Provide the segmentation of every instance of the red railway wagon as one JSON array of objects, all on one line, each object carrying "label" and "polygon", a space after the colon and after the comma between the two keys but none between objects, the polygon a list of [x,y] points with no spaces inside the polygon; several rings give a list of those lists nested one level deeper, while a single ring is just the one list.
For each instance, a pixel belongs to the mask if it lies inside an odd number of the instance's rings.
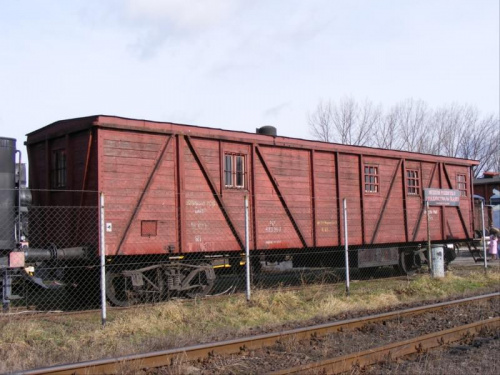
[{"label": "red railway wagon", "polygon": [[[423,199],[423,188],[459,189],[461,193],[459,207],[434,207],[431,211],[431,241],[444,243],[470,239],[473,233],[472,170],[477,161],[415,153],[335,144],[276,136],[270,127],[261,128],[261,134],[117,117],[98,115],[89,117],[58,121],[28,134],[26,142],[30,167],[30,188],[51,190],[42,194],[33,193],[34,204],[76,206],[85,204],[87,198],[83,192],[80,200],[66,194],[63,190],[102,191],[105,197],[106,257],[124,260],[151,255],[197,259],[214,255],[237,254],[244,249],[244,222],[243,199],[248,194],[250,205],[250,249],[255,254],[278,257],[295,252],[295,259],[315,266],[319,257],[307,256],[307,251],[322,249],[327,253],[344,246],[342,200],[347,197],[349,209],[348,221],[349,237],[355,266],[366,267],[399,263],[403,252],[403,266],[408,270],[416,266],[415,255],[427,240]],[[76,223],[70,221],[44,230],[56,237],[75,232]],[[206,266],[200,273],[206,280],[213,277]],[[402,251],[402,244],[414,244],[409,250]]]}]

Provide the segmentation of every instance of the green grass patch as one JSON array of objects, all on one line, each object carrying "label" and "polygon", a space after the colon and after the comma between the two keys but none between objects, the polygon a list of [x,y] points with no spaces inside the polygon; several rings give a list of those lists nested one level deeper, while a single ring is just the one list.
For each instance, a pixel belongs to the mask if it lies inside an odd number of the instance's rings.
[{"label": "green grass patch", "polygon": [[442,279],[433,279],[424,274],[405,279],[383,279],[356,281],[351,282],[350,296],[346,296],[344,284],[327,284],[307,285],[298,290],[258,290],[253,292],[251,302],[247,303],[244,294],[203,300],[185,301],[173,301],[153,306],[146,306],[123,311],[109,311],[107,327],[101,328],[100,317],[96,315],[60,316],[41,320],[29,319],[0,321],[0,373],[64,363],[156,350],[250,334],[255,330],[320,317],[333,316],[344,312],[370,310],[418,301],[432,300],[437,298],[458,297],[500,290],[500,274],[498,266],[485,273],[478,267],[464,269],[453,269]]}]

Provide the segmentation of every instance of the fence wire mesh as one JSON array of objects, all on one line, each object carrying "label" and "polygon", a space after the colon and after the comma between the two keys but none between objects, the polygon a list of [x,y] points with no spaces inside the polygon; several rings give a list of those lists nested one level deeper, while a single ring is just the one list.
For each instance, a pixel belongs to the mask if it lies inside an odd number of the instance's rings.
[{"label": "fence wire mesh", "polygon": [[[392,281],[410,285],[409,279],[384,280],[388,278],[429,273],[428,232],[431,248],[443,250],[443,267],[452,260],[467,236],[457,208],[430,207],[427,211],[422,201],[415,207],[396,206],[389,201],[368,202],[357,199],[337,200],[335,196],[304,200],[302,192],[280,198],[271,190],[262,195],[248,196],[248,211],[244,210],[246,191],[223,191],[222,196],[189,190],[180,195],[151,190],[143,195],[137,192],[117,190],[104,196],[104,206],[100,205],[100,192],[34,191],[32,203],[19,209],[15,202],[0,211],[0,229],[1,239],[0,270],[5,322],[12,315],[31,317],[38,312],[101,310],[104,322],[106,308],[117,308],[115,318],[134,315],[130,320],[115,319],[117,329],[134,330],[134,334],[119,338],[121,354],[132,354],[143,337],[148,337],[148,346],[160,335],[167,341],[176,339],[176,324],[194,325],[203,335],[205,315],[195,315],[197,309],[209,315],[210,303],[199,303],[198,299],[221,295],[235,294],[237,298],[223,299],[237,301],[248,315],[252,306],[281,311],[289,308],[286,303],[276,309],[272,301],[280,296],[325,292],[321,310],[316,310],[315,314],[332,315],[330,296],[343,298],[351,280],[359,283],[372,299],[372,288],[385,289]],[[239,303],[238,297],[243,300],[250,284],[252,304]],[[11,360],[1,366],[8,372],[20,364]],[[232,329],[227,321],[214,323],[214,327]],[[118,308],[138,305],[145,307],[117,312]],[[105,272],[105,288],[101,288],[101,269]],[[60,359],[49,356],[46,363],[54,364]],[[101,268],[101,249],[105,249],[104,266]],[[247,237],[250,257],[248,262],[245,256]],[[24,328],[30,330],[28,321],[23,320]],[[95,351],[84,359],[97,357]],[[141,329],[150,322],[150,331]],[[142,316],[140,321],[134,319],[136,314]],[[409,291],[403,285],[401,294]],[[101,304],[104,291],[106,304]],[[346,248],[349,262],[346,269]],[[307,296],[304,303],[313,303]],[[246,270],[247,265],[250,269],[248,280]],[[197,303],[182,303],[194,299]]]},{"label": "fence wire mesh", "polygon": [[[4,310],[18,311],[74,310],[99,307],[99,266],[96,260],[98,253],[98,192],[49,191],[31,190],[32,202],[19,207],[18,204],[3,207],[0,222],[0,232],[2,236],[2,293]],[[3,190],[4,196],[15,196],[16,191]]]},{"label": "fence wire mesh", "polygon": [[[156,303],[178,298],[193,298],[245,291],[250,283],[252,289],[267,289],[302,286],[317,283],[346,283],[351,279],[381,278],[429,271],[428,237],[443,249],[443,264],[452,261],[461,241],[469,234],[459,220],[459,211],[449,211],[445,218],[443,208],[432,207],[427,211],[422,202],[417,208],[405,209],[380,199],[377,203],[348,199],[344,202],[332,197],[311,198],[300,193],[281,198],[273,192],[248,197],[249,209],[245,212],[245,191],[232,190],[216,195],[200,191],[191,191],[178,195],[152,190],[146,197],[121,191],[106,196],[101,223],[99,212],[99,193],[76,191],[34,191],[32,204],[19,208],[15,205],[1,210],[0,231],[2,238],[2,290],[4,309],[25,309],[31,311],[99,309],[101,300],[100,248],[105,249],[106,298],[109,305],[123,307],[146,303]],[[246,235],[250,257],[250,281],[246,280]],[[100,243],[100,228],[104,228],[104,243]],[[349,265],[346,269],[346,247]],[[247,213],[248,225],[244,226]]]}]

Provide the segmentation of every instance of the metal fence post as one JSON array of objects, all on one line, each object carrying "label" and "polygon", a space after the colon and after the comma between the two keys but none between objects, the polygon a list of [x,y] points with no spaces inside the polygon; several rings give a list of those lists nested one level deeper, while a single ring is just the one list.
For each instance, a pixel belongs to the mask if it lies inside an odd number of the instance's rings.
[{"label": "metal fence post", "polygon": [[350,293],[350,291],[349,263],[348,248],[348,234],[347,213],[347,201],[344,197],[343,201],[344,221],[344,228],[345,250],[345,257],[346,279],[346,291],[348,297]]},{"label": "metal fence post", "polygon": [[5,269],[1,272],[2,284],[2,308],[4,313],[8,312],[10,308],[11,288],[11,278],[9,274],[9,269]]},{"label": "metal fence post", "polygon": [[106,324],[106,281],[105,274],[106,276],[105,263],[105,220],[104,213],[105,209],[104,202],[104,194],[100,191],[100,213],[99,217],[100,221],[100,257],[101,279],[101,310],[102,326],[104,327]]},{"label": "metal fence post", "polygon": [[251,292],[250,287],[250,264],[249,241],[249,208],[248,195],[245,195],[244,199],[245,221],[245,256],[246,278],[246,295],[247,301],[250,301]]},{"label": "metal fence post", "polygon": [[426,201],[426,208],[427,228],[427,242],[428,264],[429,271],[432,275],[432,262],[431,245],[430,226],[430,218],[429,207],[430,209],[429,201]]},{"label": "metal fence post", "polygon": [[484,214],[484,203],[481,199],[481,222],[482,232],[483,242],[482,240],[483,246],[484,268],[486,273],[487,267],[487,262],[486,243],[485,233]]},{"label": "metal fence post", "polygon": [[18,167],[18,176],[19,180],[18,184],[17,201],[17,222],[16,241],[21,244],[21,189],[21,177],[22,171],[21,173],[22,163],[22,154],[20,150],[16,150],[15,152],[19,154]]}]

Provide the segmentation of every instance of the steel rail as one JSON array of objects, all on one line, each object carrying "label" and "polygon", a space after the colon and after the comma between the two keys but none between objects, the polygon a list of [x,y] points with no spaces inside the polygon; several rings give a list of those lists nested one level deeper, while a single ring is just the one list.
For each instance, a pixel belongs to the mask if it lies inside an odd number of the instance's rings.
[{"label": "steel rail", "polygon": [[194,360],[214,355],[224,355],[233,354],[248,350],[253,350],[273,345],[279,341],[292,336],[299,340],[321,336],[331,333],[364,326],[366,324],[424,313],[463,304],[500,297],[500,292],[484,295],[412,308],[358,318],[294,329],[290,330],[235,339],[220,342],[196,345],[141,354],[129,355],[119,357],[89,361],[71,364],[60,365],[19,372],[17,373],[26,375],[49,374],[112,374],[124,368],[124,363],[133,368],[149,368],[167,366],[178,358],[185,360]]},{"label": "steel rail", "polygon": [[424,335],[411,339],[374,348],[359,352],[328,359],[308,364],[271,372],[268,374],[278,375],[291,374],[318,373],[338,374],[351,371],[352,365],[363,366],[372,365],[389,358],[393,360],[410,354],[419,353],[461,340],[467,334],[475,334],[485,327],[494,328],[500,328],[500,317],[496,317],[490,319],[472,323],[433,333]]}]

